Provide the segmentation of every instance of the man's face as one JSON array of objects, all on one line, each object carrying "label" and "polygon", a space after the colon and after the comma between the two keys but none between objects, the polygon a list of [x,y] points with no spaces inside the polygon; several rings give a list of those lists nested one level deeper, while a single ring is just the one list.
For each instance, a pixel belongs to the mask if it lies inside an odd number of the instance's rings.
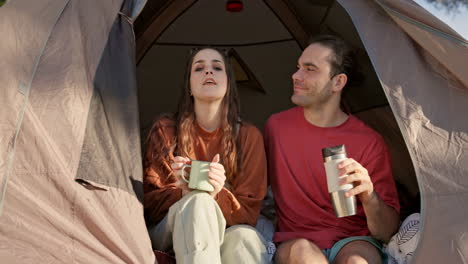
[{"label": "man's face", "polygon": [[325,104],[329,100],[332,95],[332,82],[330,74],[331,70],[330,57],[332,54],[332,50],[317,43],[308,46],[303,52],[298,61],[298,69],[292,76],[294,87],[294,92],[291,99],[294,104],[304,107],[319,107]]}]

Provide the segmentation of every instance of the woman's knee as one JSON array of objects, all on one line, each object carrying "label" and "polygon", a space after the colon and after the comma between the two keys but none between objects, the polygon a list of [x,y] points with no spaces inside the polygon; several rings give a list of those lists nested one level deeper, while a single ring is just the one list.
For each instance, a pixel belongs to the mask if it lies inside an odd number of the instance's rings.
[{"label": "woman's knee", "polygon": [[[217,203],[208,193],[200,191],[193,191],[185,196],[170,208],[168,213],[169,217],[171,223],[177,223],[176,219],[184,223],[184,225],[191,225],[196,222],[199,224],[202,223],[207,224],[211,226],[218,222],[219,228],[223,228],[223,234],[225,227],[225,220],[222,212]],[[193,222],[195,218],[197,221]]]},{"label": "woman's knee", "polygon": [[236,225],[231,227],[230,227],[226,230],[225,235],[225,241],[232,241],[236,243],[242,243],[246,244],[251,243],[262,243],[260,244],[265,245],[264,239],[261,235],[256,229],[251,226],[247,225]]},{"label": "woman's knee", "polygon": [[193,191],[188,194],[187,194],[179,201],[182,203],[181,207],[200,207],[204,208],[206,209],[211,207],[206,205],[212,205],[216,204],[216,202],[208,193],[201,191]]},{"label": "woman's knee", "polygon": [[236,225],[227,229],[225,233],[224,241],[221,248],[223,263],[268,263],[269,259],[266,247],[266,242],[258,231],[253,227],[246,225]]}]

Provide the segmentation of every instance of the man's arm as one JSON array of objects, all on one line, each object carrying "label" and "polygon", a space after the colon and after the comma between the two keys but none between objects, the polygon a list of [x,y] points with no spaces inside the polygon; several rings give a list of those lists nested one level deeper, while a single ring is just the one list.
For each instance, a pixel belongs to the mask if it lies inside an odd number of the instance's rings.
[{"label": "man's arm", "polygon": [[340,176],[348,175],[340,180],[340,184],[345,184],[349,183],[354,184],[355,187],[346,193],[347,198],[356,194],[361,201],[366,215],[368,228],[374,237],[385,242],[388,242],[397,229],[399,224],[399,214],[395,209],[385,203],[377,194],[374,190],[374,186],[366,168],[365,168],[359,163],[352,159],[346,159],[339,164]]},{"label": "man's arm", "polygon": [[399,224],[399,215],[395,209],[387,205],[377,194],[378,193],[373,192],[373,194],[369,200],[365,204],[363,201],[363,207],[366,215],[368,228],[373,236],[378,239],[384,242],[388,242],[391,238],[393,234],[397,231]]}]

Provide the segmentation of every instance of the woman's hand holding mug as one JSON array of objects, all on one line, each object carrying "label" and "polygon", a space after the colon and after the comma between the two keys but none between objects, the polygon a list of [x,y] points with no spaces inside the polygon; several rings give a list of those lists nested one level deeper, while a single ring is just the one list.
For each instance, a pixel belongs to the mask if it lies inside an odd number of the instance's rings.
[{"label": "woman's hand holding mug", "polygon": [[175,183],[177,187],[182,189],[182,194],[183,196],[187,194],[191,191],[188,187],[187,183],[182,179],[182,167],[187,164],[189,164],[191,160],[189,158],[178,156],[174,157],[174,161],[171,165],[173,172],[176,177],[176,183]]},{"label": "woman's hand holding mug", "polygon": [[213,198],[221,191],[224,186],[225,181],[226,179],[224,166],[220,163],[219,164],[220,159],[220,155],[216,154],[210,164],[210,170],[208,174],[209,182],[213,185],[214,189],[215,190],[209,193]]}]

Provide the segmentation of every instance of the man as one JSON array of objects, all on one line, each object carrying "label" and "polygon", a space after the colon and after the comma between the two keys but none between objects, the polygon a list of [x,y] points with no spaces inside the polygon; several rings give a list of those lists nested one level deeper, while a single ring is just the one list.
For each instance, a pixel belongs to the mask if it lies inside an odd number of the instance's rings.
[{"label": "man", "polygon": [[[350,48],[340,39],[334,36],[318,36],[312,40],[310,45],[304,50],[298,61],[298,70],[293,74],[294,92],[291,98],[296,107],[274,115],[267,122],[265,128],[265,136],[269,166],[270,181],[275,199],[278,219],[274,241],[279,245],[275,259],[277,263],[382,263],[381,246],[379,241],[388,241],[398,228],[399,220],[399,205],[395,186],[391,171],[388,151],[381,137],[354,116],[346,114],[340,107],[341,93],[352,76],[353,64]],[[350,175],[341,180],[340,184],[352,183],[354,187],[346,193],[347,197],[355,195],[358,201],[357,215],[340,218],[335,216],[328,192],[321,148],[344,144],[349,158],[339,163],[340,176]]]}]

